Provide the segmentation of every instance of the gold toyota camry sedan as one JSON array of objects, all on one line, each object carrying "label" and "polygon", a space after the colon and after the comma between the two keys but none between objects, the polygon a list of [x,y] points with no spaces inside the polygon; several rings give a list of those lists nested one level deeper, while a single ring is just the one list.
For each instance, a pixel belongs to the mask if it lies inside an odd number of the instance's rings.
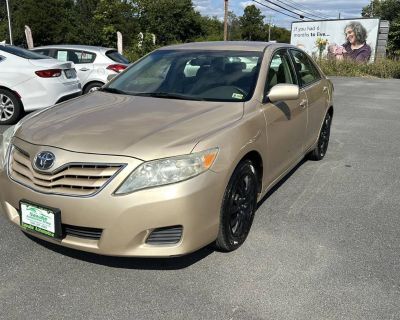
[{"label": "gold toyota camry sedan", "polygon": [[166,257],[188,254],[212,242],[222,251],[232,251],[242,245],[250,231],[258,201],[305,156],[317,160],[323,159],[327,150],[333,113],[332,84],[308,55],[298,48],[284,44],[253,42],[209,42],[168,46],[155,51],[135,63],[98,91],[32,114],[3,134],[0,155],[0,211],[25,232],[42,239],[63,246],[99,254],[121,256]]}]

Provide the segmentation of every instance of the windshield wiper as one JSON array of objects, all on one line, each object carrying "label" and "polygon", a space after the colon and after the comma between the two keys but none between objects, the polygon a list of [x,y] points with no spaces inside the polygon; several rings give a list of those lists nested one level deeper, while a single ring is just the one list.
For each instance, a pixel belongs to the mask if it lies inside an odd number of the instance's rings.
[{"label": "windshield wiper", "polygon": [[115,88],[105,87],[104,88],[100,88],[98,91],[106,92],[110,93],[123,94],[127,94],[127,93],[121,90]]},{"label": "windshield wiper", "polygon": [[204,101],[204,99],[186,95],[174,93],[162,92],[141,92],[139,93],[132,93],[135,95],[140,96],[144,96],[161,98],[174,99],[187,100]]}]

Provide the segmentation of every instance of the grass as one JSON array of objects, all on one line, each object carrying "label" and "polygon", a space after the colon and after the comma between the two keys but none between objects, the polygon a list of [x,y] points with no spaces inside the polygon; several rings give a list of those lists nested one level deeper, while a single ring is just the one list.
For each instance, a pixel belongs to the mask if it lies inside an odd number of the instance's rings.
[{"label": "grass", "polygon": [[366,77],[389,78],[393,78],[400,79],[400,61],[396,61],[387,59],[381,59],[374,63],[364,64],[359,63],[349,60],[338,61],[334,60],[324,60],[318,61],[318,63],[325,74],[329,76],[357,77]]}]

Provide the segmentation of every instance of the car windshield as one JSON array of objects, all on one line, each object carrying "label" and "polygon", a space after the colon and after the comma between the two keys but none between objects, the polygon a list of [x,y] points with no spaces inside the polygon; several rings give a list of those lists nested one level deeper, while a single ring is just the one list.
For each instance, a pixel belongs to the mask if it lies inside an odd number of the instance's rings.
[{"label": "car windshield", "polygon": [[250,99],[253,93],[258,75],[262,53],[247,51],[234,51],[174,50],[158,50],[140,60],[111,82],[103,90],[105,91],[162,98],[166,98],[190,100],[223,101],[246,101]]},{"label": "car windshield", "polygon": [[49,57],[33,52],[29,51],[25,49],[13,46],[9,46],[9,45],[4,46],[0,45],[0,51],[3,51],[17,56],[23,58],[28,59],[32,59],[36,60],[41,59],[49,59]]}]

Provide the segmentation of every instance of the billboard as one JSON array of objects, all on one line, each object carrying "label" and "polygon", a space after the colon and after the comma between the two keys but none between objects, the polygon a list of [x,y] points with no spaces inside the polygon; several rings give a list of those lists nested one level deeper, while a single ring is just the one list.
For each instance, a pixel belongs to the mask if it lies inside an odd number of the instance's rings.
[{"label": "billboard", "polygon": [[[296,46],[302,49],[315,58],[322,57],[341,59],[348,57],[356,60],[373,62],[375,58],[378,36],[380,20],[375,18],[367,18],[365,19],[331,20],[293,22],[291,30],[291,44]],[[351,34],[353,28],[355,33]]]}]

